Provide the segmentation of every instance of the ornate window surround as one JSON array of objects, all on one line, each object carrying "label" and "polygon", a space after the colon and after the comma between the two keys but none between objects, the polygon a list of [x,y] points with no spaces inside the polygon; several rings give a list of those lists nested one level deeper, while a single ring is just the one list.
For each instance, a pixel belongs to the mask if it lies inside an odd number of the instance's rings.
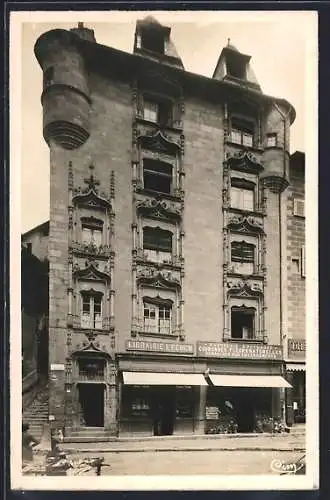
[{"label": "ornate window surround", "polygon": [[225,291],[226,298],[224,308],[224,324],[223,341],[234,341],[238,343],[239,339],[231,339],[231,313],[232,307],[236,307],[255,308],[255,327],[254,338],[249,341],[267,343],[267,338],[265,334],[264,321],[265,321],[264,317],[263,294],[262,289],[254,291],[249,285],[247,281],[243,280],[241,284],[241,288],[234,288]]},{"label": "ornate window surround", "polygon": [[[69,249],[68,266],[69,275],[68,298],[69,305],[68,310],[68,328],[80,330],[79,295],[84,283],[84,288],[91,286],[104,294],[102,333],[108,334],[114,330],[114,289],[111,288],[113,281],[115,255],[111,247],[114,230],[114,222],[115,216],[113,208],[115,195],[115,185],[114,170],[110,173],[108,194],[100,193],[98,188],[100,184],[94,175],[94,165],[89,166],[90,176],[84,179],[86,188],[74,188],[74,184],[72,163],[70,161],[68,178],[69,196]],[[82,242],[82,227],[84,222],[89,226],[103,228],[102,235],[102,245],[99,247],[93,244],[89,245]],[[84,268],[80,268],[81,264],[77,264],[81,258],[88,258]],[[98,264],[105,261],[102,265],[108,271],[104,272],[98,270]],[[101,282],[102,289],[99,288]]]}]

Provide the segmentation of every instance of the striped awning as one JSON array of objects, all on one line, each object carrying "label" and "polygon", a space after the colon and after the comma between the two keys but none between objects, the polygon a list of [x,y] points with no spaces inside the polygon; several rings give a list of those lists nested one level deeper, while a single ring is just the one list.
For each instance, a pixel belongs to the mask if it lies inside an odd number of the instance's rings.
[{"label": "striped awning", "polygon": [[125,385],[157,385],[164,386],[168,385],[179,386],[203,386],[208,385],[206,381],[203,374],[179,373],[168,373],[146,372],[123,372],[123,379]]},{"label": "striped awning", "polygon": [[305,371],[305,364],[303,363],[287,363],[286,366],[287,371]]},{"label": "striped awning", "polygon": [[225,387],[241,387],[282,388],[288,388],[292,387],[283,377],[274,375],[226,375],[210,374],[209,377],[211,381],[214,386]]}]

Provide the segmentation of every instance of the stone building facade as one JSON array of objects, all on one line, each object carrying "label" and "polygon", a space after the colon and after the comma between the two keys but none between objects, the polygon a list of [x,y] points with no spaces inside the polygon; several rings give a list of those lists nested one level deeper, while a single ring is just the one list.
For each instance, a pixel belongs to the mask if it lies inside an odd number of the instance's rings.
[{"label": "stone building facade", "polygon": [[136,24],[133,55],[97,44],[93,31],[80,24],[70,31],[55,29],[40,36],[34,50],[43,72],[43,93],[44,137],[50,148],[49,335],[50,420],[65,430],[66,437],[96,428],[103,436],[133,434],[149,435],[216,432],[232,428],[249,433],[285,416],[285,361],[284,300],[286,248],[285,230],[289,175],[289,130],[296,113],[286,100],[264,95],[253,72],[249,57],[230,44],[221,51],[212,79],[186,71],[171,38],[171,30],[149,16]]},{"label": "stone building facade", "polygon": [[306,398],[305,369],[306,335],[306,330],[305,326],[306,316],[305,284],[306,272],[305,227],[305,154],[297,150],[291,157],[290,164],[290,185],[288,189],[287,220],[287,254],[288,264],[287,269],[288,289],[288,300],[287,343],[286,362],[287,378],[293,387],[287,391],[287,420],[289,424],[305,421]]}]

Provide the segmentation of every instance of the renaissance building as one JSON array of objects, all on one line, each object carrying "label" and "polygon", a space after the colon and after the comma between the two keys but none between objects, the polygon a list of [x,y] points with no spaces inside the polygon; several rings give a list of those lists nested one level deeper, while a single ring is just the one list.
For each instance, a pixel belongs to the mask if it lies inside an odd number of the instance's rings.
[{"label": "renaissance building", "polygon": [[285,378],[290,369],[287,350],[289,317],[287,302],[289,241],[287,234],[290,175],[289,132],[296,115],[292,106],[284,99],[264,95],[252,69],[251,58],[229,43],[221,51],[211,79],[186,71],[171,37],[171,30],[149,16],[136,23],[133,54],[98,44],[93,31],[79,23],[77,28],[51,30],[39,37],[34,50],[43,73],[43,134],[50,151],[49,294],[49,418],[53,425],[64,428],[66,439],[105,439],[117,435],[162,435],[229,431],[250,432],[267,428],[275,421],[285,421],[290,402],[286,396],[292,385]]}]

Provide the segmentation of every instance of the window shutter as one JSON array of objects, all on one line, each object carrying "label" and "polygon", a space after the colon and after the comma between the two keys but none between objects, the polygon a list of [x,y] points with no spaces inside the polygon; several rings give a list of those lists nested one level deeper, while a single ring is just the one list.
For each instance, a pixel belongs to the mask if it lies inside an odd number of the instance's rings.
[{"label": "window shutter", "polygon": [[172,108],[172,118],[173,126],[181,127],[181,103],[179,102],[174,102]]},{"label": "window shutter", "polygon": [[139,90],[137,93],[137,99],[136,103],[137,107],[137,115],[139,118],[143,118],[144,114],[144,105],[143,103],[144,101],[142,93]]},{"label": "window shutter", "polygon": [[303,199],[296,199],[296,197],[293,201],[294,204],[293,209],[293,213],[295,216],[304,217],[305,217],[305,200]]},{"label": "window shutter", "polygon": [[304,277],[305,277],[306,265],[305,246],[304,245],[301,249],[301,276]]}]

